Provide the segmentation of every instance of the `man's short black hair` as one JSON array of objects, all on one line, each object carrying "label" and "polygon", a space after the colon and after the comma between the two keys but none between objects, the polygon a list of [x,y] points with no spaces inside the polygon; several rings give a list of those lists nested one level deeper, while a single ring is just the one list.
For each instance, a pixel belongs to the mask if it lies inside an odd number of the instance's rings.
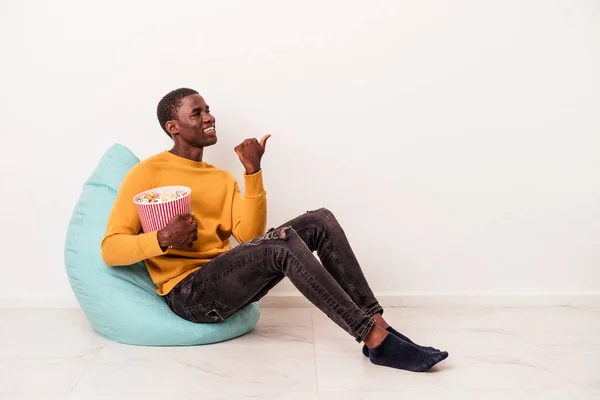
[{"label": "man's short black hair", "polygon": [[172,91],[165,95],[159,102],[157,108],[157,115],[160,125],[167,135],[171,136],[166,129],[166,121],[177,119],[177,111],[181,104],[181,99],[189,95],[198,94],[198,92],[192,89],[186,88],[180,88]]}]

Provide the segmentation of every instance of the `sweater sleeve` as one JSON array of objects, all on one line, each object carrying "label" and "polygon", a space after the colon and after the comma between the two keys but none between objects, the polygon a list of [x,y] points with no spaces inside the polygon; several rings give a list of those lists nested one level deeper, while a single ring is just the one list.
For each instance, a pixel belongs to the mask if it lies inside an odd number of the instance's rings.
[{"label": "sweater sleeve", "polygon": [[233,226],[232,233],[236,240],[240,243],[251,240],[265,233],[267,220],[267,207],[266,192],[263,185],[262,169],[256,173],[248,176],[244,172],[245,190],[245,194],[243,199],[238,185],[236,181],[235,183],[232,213],[232,218]]},{"label": "sweater sleeve", "polygon": [[108,266],[122,266],[131,265],[144,260],[166,254],[158,245],[157,232],[141,233],[141,223],[133,199],[135,195],[150,188],[147,176],[151,174],[146,174],[134,167],[127,175],[121,185],[108,221],[105,235],[101,244],[102,257]]}]

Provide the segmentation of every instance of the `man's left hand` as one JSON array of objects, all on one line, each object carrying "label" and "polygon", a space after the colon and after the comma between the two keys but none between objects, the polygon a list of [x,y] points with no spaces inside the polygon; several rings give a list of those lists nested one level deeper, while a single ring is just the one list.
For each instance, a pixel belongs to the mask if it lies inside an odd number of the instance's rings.
[{"label": "man's left hand", "polygon": [[257,173],[261,168],[260,163],[265,150],[267,140],[272,136],[269,134],[263,137],[260,141],[260,144],[256,138],[247,139],[236,147],[234,149],[246,170],[246,174],[249,175]]}]

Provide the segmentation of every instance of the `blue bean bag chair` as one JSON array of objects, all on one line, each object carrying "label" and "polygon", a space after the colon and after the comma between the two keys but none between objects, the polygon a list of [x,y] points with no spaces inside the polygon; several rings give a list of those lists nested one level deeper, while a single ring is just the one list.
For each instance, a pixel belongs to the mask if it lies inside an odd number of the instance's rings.
[{"label": "blue bean bag chair", "polygon": [[95,330],[106,339],[126,344],[156,346],[183,346],[214,343],[234,338],[249,332],[259,320],[260,313],[257,303],[251,304],[220,323],[198,324],[187,321],[174,314],[163,299],[158,295],[143,262],[131,266],[109,267],[104,263],[101,255],[100,244],[105,232],[106,224],[120,185],[125,175],[140,160],[126,147],[116,144],[105,153],[94,172],[85,184],[70,221],[66,238],[65,255],[66,270],[71,286],[80,305]]}]

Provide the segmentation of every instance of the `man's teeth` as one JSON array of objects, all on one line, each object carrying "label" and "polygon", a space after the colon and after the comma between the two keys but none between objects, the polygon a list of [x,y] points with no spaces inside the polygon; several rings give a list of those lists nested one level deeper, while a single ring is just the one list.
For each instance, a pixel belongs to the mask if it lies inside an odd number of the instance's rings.
[{"label": "man's teeth", "polygon": [[209,132],[214,130],[215,129],[213,125],[212,127],[207,128],[202,131],[204,132]]}]

